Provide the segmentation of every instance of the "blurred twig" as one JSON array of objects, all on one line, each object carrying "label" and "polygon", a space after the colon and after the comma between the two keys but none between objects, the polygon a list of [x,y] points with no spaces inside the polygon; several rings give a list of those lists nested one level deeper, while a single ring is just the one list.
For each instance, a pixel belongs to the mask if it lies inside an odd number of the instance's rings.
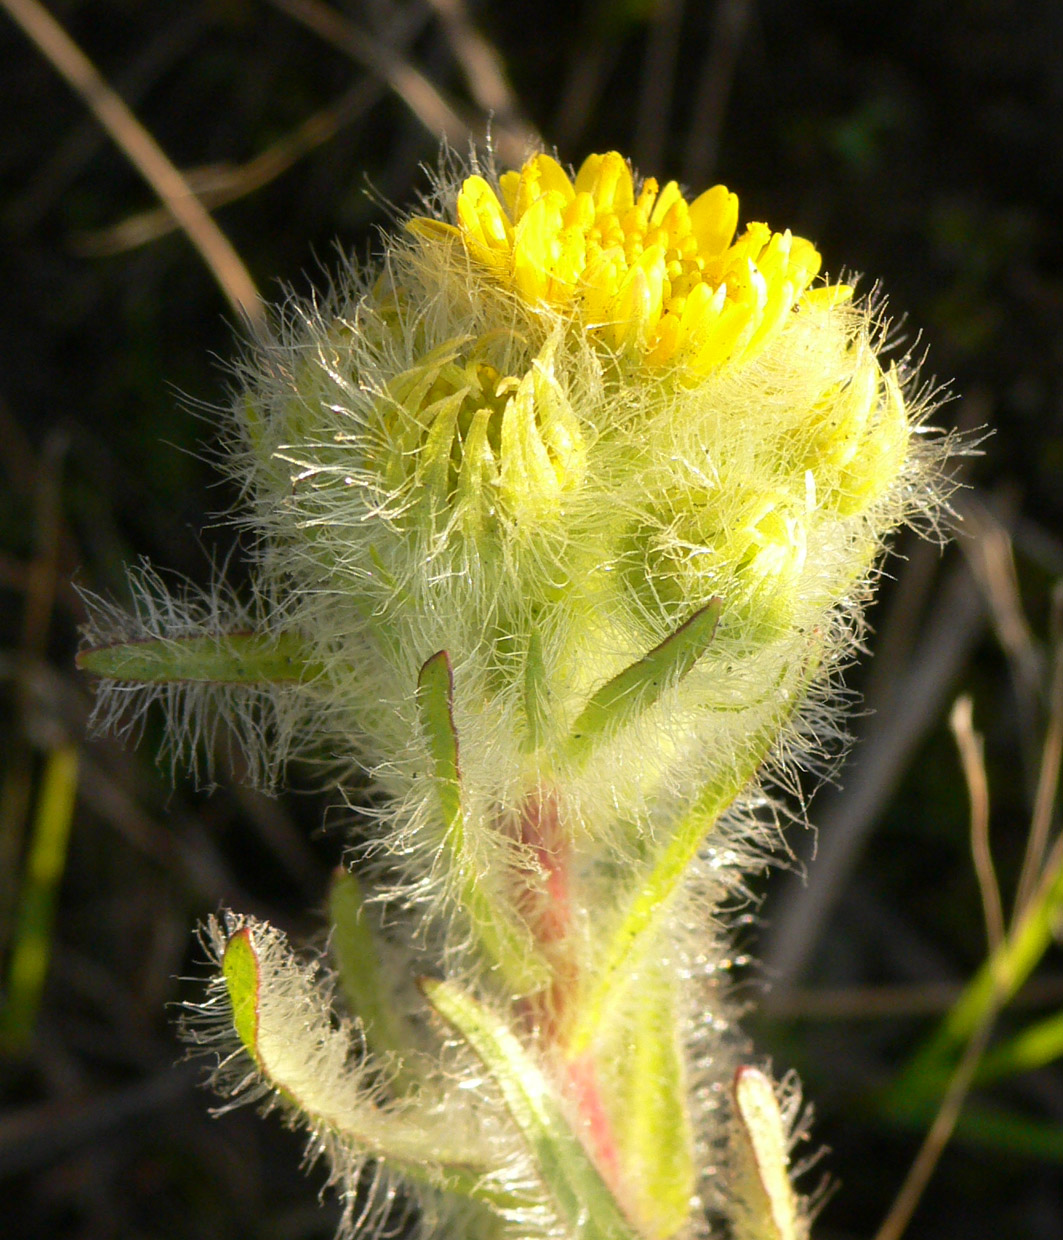
[{"label": "blurred twig", "polygon": [[[346,91],[337,101],[308,118],[293,131],[244,164],[234,167],[222,166],[187,170],[182,173],[204,206],[213,208],[233,202],[258,190],[286,172],[300,159],[328,140],[367,111],[383,94],[383,85],[367,77]],[[172,231],[179,224],[166,208],[155,208],[129,217],[113,227],[79,235],[75,246],[82,254],[95,256],[116,254],[150,243]]]},{"label": "blurred twig", "polygon": [[[955,1067],[934,1120],[877,1235],[875,1240],[900,1240],[954,1131],[1006,994],[1006,980],[1000,975],[995,978],[992,994]],[[965,696],[958,699],[950,715],[950,725],[954,733],[971,804],[971,842],[973,859],[981,890],[991,957],[1000,961],[1003,955],[1004,927],[999,888],[993,870],[988,839],[988,784],[985,771],[982,739],[973,731],[971,699]]]},{"label": "blurred twig", "polygon": [[1049,693],[1049,713],[1047,730],[1043,748],[1030,831],[1015,899],[1015,918],[1019,916],[1033,896],[1043,865],[1051,828],[1054,808],[1059,788],[1061,760],[1063,756],[1063,584],[1058,584],[1053,594],[1052,627],[1053,661]]},{"label": "blurred twig", "polygon": [[714,171],[718,156],[720,137],[737,62],[752,11],[752,0],[718,0],[715,7],[713,29],[709,53],[704,62],[692,108],[682,167],[685,180],[690,186],[701,186],[707,184]]},{"label": "blurred twig", "polygon": [[[922,626],[922,638],[908,667],[890,669],[892,709],[872,716],[847,775],[845,792],[832,795],[817,815],[820,834],[818,852],[807,886],[794,895],[775,918],[764,954],[765,969],[780,991],[795,983],[800,976],[890,793],[925,733],[940,716],[952,684],[981,633],[984,622],[984,603],[966,565],[960,560],[940,585],[931,615]],[[869,698],[869,710],[877,704]]]},{"label": "blurred twig", "polygon": [[[780,1020],[824,1022],[897,1020],[920,1016],[941,1016],[951,1008],[961,994],[963,987],[959,982],[933,982],[895,985],[795,988],[778,996],[771,1005],[772,1018]],[[1063,1006],[1063,976],[1030,979],[1009,1005],[1015,1010]]]},{"label": "blurred twig", "polygon": [[1003,941],[1005,930],[1000,890],[993,864],[989,839],[989,794],[984,762],[984,740],[973,728],[973,705],[969,695],[962,695],[954,705],[949,720],[957,745],[970,798],[970,832],[972,855],[981,895],[989,952],[996,952]]},{"label": "blurred twig", "polygon": [[949,1081],[948,1087],[931,1127],[925,1138],[887,1215],[875,1236],[875,1240],[899,1240],[906,1229],[939,1160],[953,1133],[982,1056],[987,1046],[1000,1005],[999,995],[993,1005],[987,1008],[982,1022],[969,1041]]},{"label": "blurred twig", "polygon": [[656,0],[648,28],[648,36],[632,148],[633,163],[644,168],[662,167],[666,157],[666,138],[670,131],[670,117],[684,7],[683,0]]},{"label": "blurred twig", "polygon": [[484,113],[493,119],[493,124],[499,132],[524,141],[525,150],[541,144],[542,138],[523,115],[519,101],[506,79],[502,57],[498,50],[474,24],[464,0],[429,0],[429,4],[437,12],[449,43],[462,69],[471,94]]},{"label": "blurred twig", "polygon": [[[484,137],[486,130],[478,132],[425,76],[390,46],[372,36],[322,0],[267,0],[273,6],[310,30],[386,82],[432,135],[452,146],[463,147]],[[501,126],[493,134],[495,148],[505,162],[520,163],[526,153],[526,137]]]},{"label": "blurred twig", "polygon": [[1007,658],[1013,690],[1016,698],[1018,722],[1029,797],[1033,797],[1041,721],[1041,700],[1045,678],[1045,660],[1032,635],[1023,610],[1010,531],[996,511],[975,494],[965,494],[957,505],[966,535],[958,541],[984,593],[997,639]]},{"label": "blurred twig", "polygon": [[[62,195],[107,138],[92,116],[83,116],[32,175],[4,212],[6,217],[18,233],[30,229]],[[173,7],[172,20],[155,31],[127,65],[114,76],[114,86],[131,107],[136,105],[164,74],[190,49],[209,26],[216,7],[208,0]]]},{"label": "blurred twig", "polygon": [[0,0],[4,8],[80,97],[170,211],[201,256],[237,314],[255,327],[262,322],[262,305],[252,279],[238,255],[177,170],[152,137],[79,48],[37,0]]},{"label": "blurred twig", "polygon": [[559,149],[573,156],[594,117],[610,74],[619,58],[622,46],[619,40],[607,38],[600,35],[577,47],[571,58],[569,72],[559,93],[559,98],[550,132]]}]

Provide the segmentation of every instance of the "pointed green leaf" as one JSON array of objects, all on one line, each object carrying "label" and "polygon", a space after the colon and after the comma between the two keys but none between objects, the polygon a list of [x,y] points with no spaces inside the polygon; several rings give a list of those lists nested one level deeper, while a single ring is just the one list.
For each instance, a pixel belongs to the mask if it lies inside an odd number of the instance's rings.
[{"label": "pointed green leaf", "polygon": [[352,1011],[362,1021],[367,1043],[375,1053],[393,1055],[399,1068],[399,1085],[412,1084],[413,1078],[403,1066],[413,1045],[413,1036],[402,1017],[388,1003],[390,988],[382,973],[379,945],[370,923],[360,883],[353,873],[341,869],[336,872],[329,894],[328,912],[333,927],[329,945],[337,966],[340,982]]},{"label": "pointed green leaf", "polygon": [[258,1011],[260,978],[258,961],[251,939],[250,927],[243,927],[228,940],[222,958],[222,969],[232,1014],[233,1027],[242,1044],[257,1065],[261,1067],[258,1051]]},{"label": "pointed green leaf", "polygon": [[479,1056],[499,1088],[512,1117],[526,1141],[541,1178],[570,1234],[579,1235],[582,1240],[635,1240],[636,1234],[622,1213],[618,1203],[566,1119],[549,1081],[510,1029],[496,1015],[451,982],[423,978],[422,987],[433,1007],[460,1033]]},{"label": "pointed green leaf", "polygon": [[319,676],[323,669],[299,636],[288,631],[275,634],[236,633],[153,639],[115,644],[82,651],[77,656],[77,668],[107,679],[145,683],[201,682],[243,685],[304,682]]},{"label": "pointed green leaf", "polygon": [[577,761],[585,757],[600,742],[612,736],[658,700],[667,687],[685,676],[708,648],[714,637],[721,610],[721,600],[715,599],[697,611],[666,639],[597,690],[584,707],[573,724],[568,742],[569,755]]},{"label": "pointed green leaf", "polygon": [[732,1181],[729,1187],[737,1206],[732,1223],[736,1240],[805,1240],[807,1232],[790,1179],[787,1136],[772,1081],[755,1067],[742,1065],[736,1073],[733,1085]]},{"label": "pointed green leaf", "polygon": [[643,970],[633,993],[603,1038],[597,1058],[600,1064],[623,1063],[624,1069],[609,1085],[610,1112],[617,1118],[616,1131],[622,1167],[631,1192],[631,1210],[642,1234],[664,1240],[687,1226],[696,1189],[696,1173],[685,1069],[679,1038],[679,1019],[676,1007],[673,970],[667,965],[654,961],[654,966]]},{"label": "pointed green leaf", "polygon": [[689,810],[679,819],[670,837],[655,851],[628,887],[628,904],[604,936],[605,947],[599,964],[576,1008],[576,1019],[566,1041],[566,1052],[573,1057],[587,1052],[602,1026],[624,994],[668,917],[672,902],[709,831],[758,772],[776,744],[783,727],[803,701],[819,663],[819,647],[811,653],[775,713],[762,727],[750,733],[731,767],[727,768],[706,784]]},{"label": "pointed green leaf", "polygon": [[551,978],[549,970],[524,923],[515,920],[493,889],[470,867],[467,855],[459,757],[459,743],[453,716],[453,678],[449,653],[443,650],[430,657],[421,668],[417,686],[417,707],[429,754],[444,830],[444,843],[460,883],[461,898],[482,946],[517,993],[531,993],[545,987]]},{"label": "pointed green leaf", "polygon": [[453,675],[449,654],[443,649],[430,657],[421,668],[417,686],[417,704],[422,728],[428,747],[443,823],[450,839],[450,847],[459,853],[463,845],[464,827],[462,812],[458,738],[453,716]]},{"label": "pointed green leaf", "polygon": [[222,952],[221,968],[235,1032],[263,1078],[285,1104],[315,1128],[330,1131],[361,1153],[375,1157],[410,1179],[473,1200],[482,1206],[506,1212],[531,1208],[539,1203],[521,1188],[509,1189],[493,1180],[489,1149],[465,1150],[449,1126],[441,1130],[438,1113],[423,1119],[415,1107],[383,1108],[379,1087],[372,1075],[363,1078],[351,1056],[345,1032],[333,1024],[324,1003],[315,992],[311,975],[289,955],[281,955],[284,936],[262,924],[243,926],[229,937]]}]

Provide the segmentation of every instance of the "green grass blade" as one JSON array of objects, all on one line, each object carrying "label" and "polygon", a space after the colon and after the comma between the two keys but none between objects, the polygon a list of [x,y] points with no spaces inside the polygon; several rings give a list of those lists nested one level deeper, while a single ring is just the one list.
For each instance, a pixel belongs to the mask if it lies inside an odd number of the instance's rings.
[{"label": "green grass blade", "polygon": [[967,985],[936,1031],[918,1052],[887,1093],[885,1099],[886,1108],[910,1109],[923,1099],[940,1094],[941,1085],[957,1055],[993,1009],[1004,1006],[1025,982],[1050,946],[1063,911],[1063,858],[1062,854],[1043,878],[1036,895],[1015,927]]},{"label": "green grass blade", "polygon": [[[976,1102],[968,1102],[956,1124],[954,1139],[969,1145],[997,1152],[1007,1156],[1035,1158],[1063,1165],[1063,1130],[1058,1123],[1039,1120]],[[937,1107],[937,1099],[928,1099],[892,1109],[887,1115],[890,1120],[903,1128],[926,1129],[933,1121]]]},{"label": "green grass blade", "polygon": [[75,806],[78,775],[78,755],[76,747],[67,745],[49,751],[39,789],[9,965],[7,999],[0,1021],[0,1041],[9,1052],[20,1053],[31,1039],[46,978],[51,949],[54,918],[59,885],[65,869],[70,828]]},{"label": "green grass blade", "polygon": [[984,1084],[1041,1068],[1063,1057],[1063,1011],[1032,1024],[985,1055],[975,1078],[977,1084]]}]

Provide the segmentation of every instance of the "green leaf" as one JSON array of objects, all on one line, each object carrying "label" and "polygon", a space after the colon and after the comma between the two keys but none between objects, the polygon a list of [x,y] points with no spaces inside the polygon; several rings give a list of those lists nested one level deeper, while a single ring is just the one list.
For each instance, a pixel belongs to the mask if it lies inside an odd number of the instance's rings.
[{"label": "green leaf", "polygon": [[746,1065],[737,1070],[733,1084],[733,1181],[729,1186],[731,1195],[742,1205],[734,1220],[735,1240],[800,1240],[807,1236],[790,1178],[787,1135],[771,1080],[756,1068]]},{"label": "green leaf", "polygon": [[333,927],[329,945],[337,966],[340,982],[352,1011],[362,1022],[367,1043],[375,1053],[393,1055],[398,1066],[398,1086],[412,1085],[416,1078],[407,1069],[409,1053],[414,1044],[413,1034],[402,1017],[393,1010],[388,1001],[390,988],[382,973],[379,945],[370,923],[360,883],[353,873],[341,869],[336,871],[328,898],[328,913]]},{"label": "green leaf", "polygon": [[453,717],[453,676],[449,655],[444,649],[429,658],[421,668],[417,688],[417,707],[429,754],[444,830],[444,843],[454,872],[458,875],[461,898],[477,938],[515,992],[527,994],[543,989],[550,982],[550,971],[525,925],[513,917],[499,896],[470,865],[466,847],[466,827],[462,796],[458,737]]},{"label": "green leaf", "polygon": [[258,1016],[260,981],[259,963],[251,938],[251,929],[245,926],[228,940],[222,958],[222,969],[232,1014],[233,1027],[242,1044],[257,1065],[262,1069],[258,1049]]},{"label": "green leaf", "polygon": [[620,1002],[665,923],[673,901],[701,845],[717,821],[754,777],[775,746],[783,727],[802,702],[819,663],[819,648],[812,651],[772,717],[761,728],[751,731],[733,764],[705,785],[688,811],[680,817],[670,837],[657,849],[628,886],[628,902],[611,926],[603,931],[605,948],[587,988],[576,1006],[576,1018],[566,1041],[566,1052],[574,1057],[589,1050],[600,1029]]},{"label": "green leaf", "polygon": [[421,668],[417,686],[417,703],[422,729],[427,742],[441,814],[451,849],[459,856],[464,844],[464,820],[462,811],[458,737],[453,717],[453,677],[449,654],[443,650],[430,657]]},{"label": "green leaf", "polygon": [[337,1056],[334,1047],[323,1047],[320,1038],[338,1042],[347,1036],[330,1022],[323,1000],[317,1013],[311,1012],[310,1005],[318,1006],[309,975],[289,954],[279,955],[283,937],[266,925],[245,925],[230,936],[222,952],[221,971],[230,1005],[233,1028],[261,1076],[283,1102],[317,1130],[329,1130],[355,1150],[378,1159],[411,1180],[473,1200],[483,1207],[505,1212],[527,1209],[539,1203],[522,1188],[509,1189],[491,1178],[493,1168],[485,1151],[464,1150],[448,1130],[441,1132],[435,1115],[426,1126],[413,1105],[392,1110],[381,1106],[381,1091],[370,1074],[361,1085],[343,1066],[339,1080],[308,1069],[313,1064],[350,1064],[347,1047]]},{"label": "green leaf", "polygon": [[568,741],[569,756],[577,762],[588,756],[595,746],[613,736],[658,700],[665,689],[686,675],[711,644],[718,624],[722,602],[715,598],[693,614],[670,636],[597,690],[586,704],[573,724]]},{"label": "green leaf", "polygon": [[667,963],[656,961],[640,975],[636,988],[602,1040],[596,1059],[601,1065],[623,1064],[623,1069],[609,1083],[608,1093],[625,1181],[630,1184],[631,1211],[645,1234],[664,1240],[680,1231],[690,1220],[690,1205],[696,1190],[696,1173],[685,1069],[679,1038],[679,1016],[676,1009],[674,971]]},{"label": "green leaf", "polygon": [[637,1234],[626,1220],[616,1200],[565,1117],[551,1084],[511,1030],[492,1012],[451,982],[422,978],[422,987],[432,1006],[468,1041],[496,1082],[512,1117],[525,1139],[545,1188],[550,1194],[566,1229],[583,1240],[634,1240]]},{"label": "green leaf", "polygon": [[153,639],[109,645],[81,651],[76,660],[79,669],[107,679],[153,684],[190,682],[223,683],[242,685],[306,682],[322,674],[323,667],[298,635],[287,631],[275,634],[236,633]]}]

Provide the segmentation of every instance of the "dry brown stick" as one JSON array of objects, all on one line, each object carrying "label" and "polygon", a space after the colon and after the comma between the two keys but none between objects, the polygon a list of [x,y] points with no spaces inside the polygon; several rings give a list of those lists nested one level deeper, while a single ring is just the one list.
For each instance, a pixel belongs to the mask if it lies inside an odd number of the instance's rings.
[{"label": "dry brown stick", "polygon": [[542,144],[541,136],[523,115],[519,100],[506,79],[503,59],[498,50],[474,23],[463,0],[429,0],[430,5],[438,14],[448,41],[462,69],[472,97],[485,114],[494,118],[496,136],[504,132],[522,141],[527,149]]},{"label": "dry brown stick", "polygon": [[[342,128],[364,113],[383,94],[384,86],[367,77],[345,92],[337,101],[308,118],[293,131],[242,165],[185,170],[183,174],[203,204],[212,208],[230,203],[261,188],[286,172],[302,157],[330,139]],[[163,208],[155,208],[136,214],[109,228],[78,236],[77,248],[83,254],[106,255],[127,251],[149,243],[172,231],[177,225],[170,212]]]},{"label": "dry brown stick", "polygon": [[[407,60],[386,44],[373,37],[321,0],[267,0],[276,8],[309,29],[360,64],[369,72],[385,81],[430,133],[452,146],[464,147],[480,136],[433,84]],[[519,163],[525,155],[524,143],[501,129],[495,136],[495,147],[506,162]]]},{"label": "dry brown stick", "polygon": [[258,292],[243,262],[158,144],[59,24],[37,0],[0,0],[1,4],[29,38],[90,109],[113,140],[164,203],[201,256],[239,317],[256,326],[262,322],[263,311]]},{"label": "dry brown stick", "polygon": [[[108,138],[92,115],[81,115],[66,135],[30,174],[4,211],[6,219],[19,232],[30,230],[49,211],[81,173]],[[130,61],[113,75],[112,84],[129,106],[136,108],[144,98],[189,50],[209,25],[210,0],[199,0],[196,4],[187,0],[183,6],[174,6],[172,20],[161,26],[134,52]]]},{"label": "dry brown stick", "polygon": [[[954,1071],[934,1120],[874,1240],[900,1240],[952,1135],[990,1037],[1003,1000],[1004,988],[998,979],[997,990],[973,1032]],[[973,730],[971,698],[963,695],[956,703],[950,715],[950,724],[957,742],[971,806],[971,833],[972,851],[984,906],[990,954],[994,955],[1004,941],[1005,933],[1000,893],[989,852],[988,837],[988,785],[984,766],[982,740]]]},{"label": "dry brown stick", "polygon": [[571,67],[558,95],[558,101],[549,130],[559,150],[571,153],[581,144],[584,135],[599,106],[609,77],[620,55],[621,42],[614,38],[609,39],[599,35],[587,41],[571,58]]},{"label": "dry brown stick", "polygon": [[1049,718],[1043,748],[1029,837],[1018,884],[1013,916],[1016,920],[1021,918],[1035,891],[1042,874],[1060,780],[1061,761],[1063,757],[1063,631],[1063,586],[1057,586],[1053,599],[1053,658],[1049,697]]},{"label": "dry brown stick", "polygon": [[981,896],[989,951],[994,954],[1004,941],[1005,929],[1000,889],[993,863],[989,840],[989,793],[984,761],[984,739],[973,729],[973,705],[969,695],[962,695],[955,703],[949,717],[949,724],[956,741],[970,798],[970,831],[972,855]]},{"label": "dry brown stick", "polygon": [[663,171],[666,140],[668,134],[684,6],[683,0],[657,0],[649,25],[632,152],[634,163],[645,170],[656,169]]},{"label": "dry brown stick", "polygon": [[951,1137],[990,1037],[1000,1005],[995,1003],[987,1010],[982,1022],[969,1041],[957,1066],[950,1077],[949,1084],[932,1126],[927,1134],[887,1215],[875,1236],[875,1240],[900,1240]]},{"label": "dry brown stick", "polygon": [[1045,658],[1031,632],[1024,613],[1018,581],[1010,529],[1014,516],[1014,503],[1005,496],[995,502],[986,502],[974,494],[964,494],[955,505],[963,523],[959,546],[966,556],[985,595],[996,635],[1007,660],[1018,712],[1018,728],[1027,793],[1032,803],[1035,791],[1045,674]]},{"label": "dry brown stick", "polygon": [[[941,1016],[951,1008],[962,993],[963,985],[959,982],[916,982],[890,985],[796,988],[783,994],[771,994],[765,1008],[773,1020],[819,1022],[906,1020],[914,1017]],[[1029,980],[1009,1002],[1009,1009],[1013,1011],[1060,1007],[1063,1002],[1063,975]]]},{"label": "dry brown stick", "polygon": [[686,140],[683,164],[683,176],[689,185],[699,187],[707,183],[715,168],[727,104],[733,82],[735,69],[752,10],[752,0],[719,0],[715,10],[715,19],[711,43],[691,109],[691,121]]}]

